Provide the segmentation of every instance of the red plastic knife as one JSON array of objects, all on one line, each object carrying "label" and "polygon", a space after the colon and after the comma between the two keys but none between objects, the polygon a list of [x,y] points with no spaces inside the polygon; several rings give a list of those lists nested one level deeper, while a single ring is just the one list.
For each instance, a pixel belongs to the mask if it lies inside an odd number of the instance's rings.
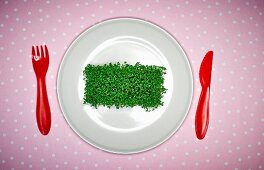
[{"label": "red plastic knife", "polygon": [[201,140],[202,139],[204,138],[208,128],[209,120],[209,107],[210,93],[211,75],[212,69],[213,51],[208,51],[203,60],[201,64],[200,69],[199,76],[202,89],[199,100],[196,113],[195,122],[195,126],[196,134],[197,138]]}]

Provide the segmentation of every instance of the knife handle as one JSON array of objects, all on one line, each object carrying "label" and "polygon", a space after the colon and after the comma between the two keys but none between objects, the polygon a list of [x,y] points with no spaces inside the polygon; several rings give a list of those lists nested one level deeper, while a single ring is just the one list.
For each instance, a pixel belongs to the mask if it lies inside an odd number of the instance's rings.
[{"label": "knife handle", "polygon": [[39,130],[43,135],[47,135],[49,133],[51,126],[51,113],[47,94],[45,77],[41,77],[37,78],[37,99],[36,110],[36,114],[37,122]]},{"label": "knife handle", "polygon": [[200,140],[204,138],[208,128],[209,120],[209,106],[210,92],[210,88],[209,86],[207,87],[203,87],[201,92],[197,108],[195,120],[195,125],[196,135],[199,140],[200,138]]}]

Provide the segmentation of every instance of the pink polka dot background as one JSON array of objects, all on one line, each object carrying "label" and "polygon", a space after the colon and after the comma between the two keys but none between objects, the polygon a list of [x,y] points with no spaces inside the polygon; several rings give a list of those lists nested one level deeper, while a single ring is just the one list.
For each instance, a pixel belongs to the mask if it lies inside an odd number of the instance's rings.
[{"label": "pink polka dot background", "polygon": [[[121,170],[125,169],[132,170],[136,169],[149,170],[164,169],[168,170],[173,169],[264,169],[264,45],[264,1],[235,1],[231,0],[225,1],[204,1],[186,0],[182,1],[166,0],[135,0],[50,1],[23,0],[19,1],[0,1],[0,8],[0,149],[0,169],[96,169],[100,170],[111,169]],[[194,96],[191,108],[188,115],[181,128],[167,141],[158,147],[143,153],[128,155],[120,155],[108,153],[95,148],[81,140],[71,129],[66,122],[59,107],[56,91],[56,81],[59,65],[66,49],[75,37],[87,28],[92,25],[106,19],[125,16],[141,18],[156,23],[170,32],[178,40],[185,50],[190,60],[194,76]],[[39,134],[35,119],[36,81],[31,61],[31,45],[47,44],[50,51],[50,65],[47,75],[47,86],[52,115],[52,126],[50,134],[46,137]],[[206,138],[201,141],[196,139],[194,128],[194,120],[196,108],[201,89],[199,81],[199,67],[204,55],[208,50],[214,50],[214,55],[211,90],[211,112],[210,123]]]}]

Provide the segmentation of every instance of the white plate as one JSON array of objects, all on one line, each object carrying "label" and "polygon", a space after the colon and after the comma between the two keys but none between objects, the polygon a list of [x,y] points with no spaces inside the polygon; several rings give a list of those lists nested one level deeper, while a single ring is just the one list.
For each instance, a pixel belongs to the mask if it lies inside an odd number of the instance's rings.
[{"label": "white plate", "polygon": [[[125,154],[145,151],[159,145],[171,136],[180,127],[188,112],[191,103],[193,91],[193,79],[190,65],[186,55],[181,47],[178,43],[170,34],[160,27],[149,22],[137,19],[127,18],[118,18],[101,22],[89,28],[77,37],[67,50],[60,66],[57,83],[57,90],[59,102],[64,116],[71,127],[80,137],[90,144],[96,147],[109,152]],[[102,107],[95,109],[83,103],[84,82],[82,73],[84,68],[88,63],[93,64],[102,64],[117,61],[122,62],[126,61],[131,64],[138,62],[147,65],[158,65],[167,67],[167,73],[165,76],[165,86],[168,90],[163,98],[164,102],[163,106],[151,112],[146,112],[140,107],[118,109],[112,108],[108,109]]]}]

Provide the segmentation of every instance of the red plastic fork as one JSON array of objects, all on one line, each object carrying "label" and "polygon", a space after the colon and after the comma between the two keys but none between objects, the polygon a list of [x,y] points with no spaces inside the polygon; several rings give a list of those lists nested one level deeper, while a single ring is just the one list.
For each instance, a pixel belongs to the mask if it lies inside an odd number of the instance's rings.
[{"label": "red plastic fork", "polygon": [[45,47],[45,53],[42,45],[40,48],[37,45],[36,48],[32,45],[32,62],[34,70],[36,75],[37,83],[37,94],[36,113],[36,117],[39,130],[43,135],[47,135],[49,133],[51,126],[51,115],[50,108],[47,95],[46,84],[46,73],[48,69],[49,63],[49,55],[48,50],[46,44]]}]

